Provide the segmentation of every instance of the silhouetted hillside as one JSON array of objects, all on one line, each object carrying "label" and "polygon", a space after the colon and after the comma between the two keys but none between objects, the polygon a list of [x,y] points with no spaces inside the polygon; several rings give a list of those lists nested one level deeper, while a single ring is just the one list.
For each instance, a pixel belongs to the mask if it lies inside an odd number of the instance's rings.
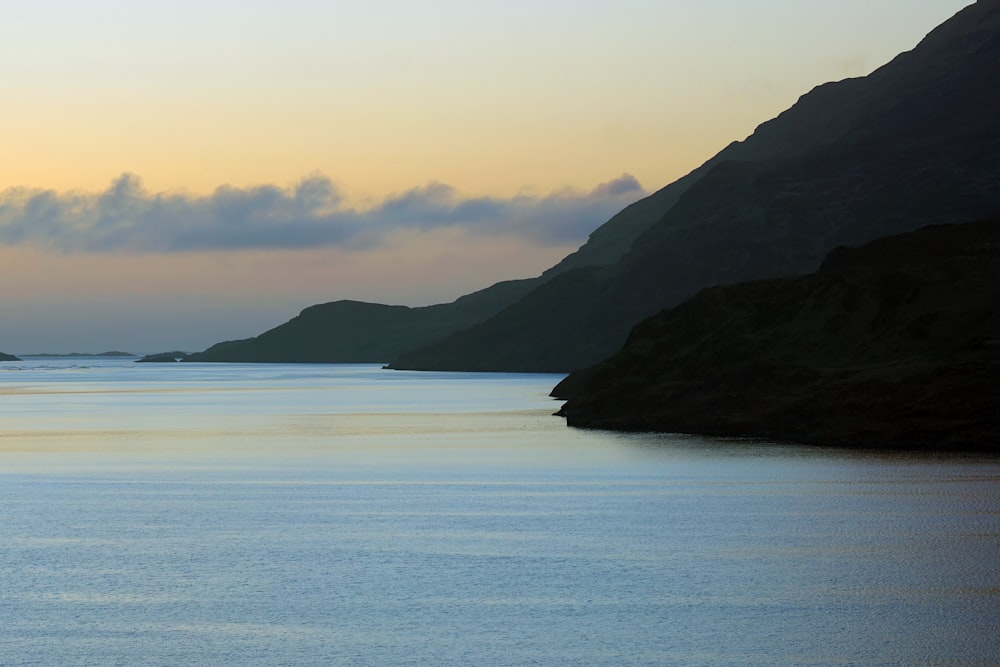
[{"label": "silhouetted hillside", "polygon": [[572,373],[552,393],[568,400],[560,412],[571,426],[634,430],[753,436],[838,445],[1000,449],[1000,219],[977,223],[937,226],[832,252],[816,274],[705,289],[680,306],[662,312],[637,326],[620,352],[595,367]]},{"label": "silhouetted hillside", "polygon": [[460,298],[453,303],[416,308],[366,303],[346,300],[313,306],[305,309],[295,318],[254,338],[219,343],[202,352],[188,356],[185,361],[210,362],[303,362],[324,363],[371,362],[384,363],[400,353],[441,338],[488,317],[526,293],[531,287],[531,281],[508,281]]},{"label": "silhouetted hillside", "polygon": [[4,353],[0,353],[0,361],[21,361],[18,357]]},{"label": "silhouetted hillside", "polygon": [[[929,34],[913,51],[904,53],[869,76],[819,86],[778,117],[760,126],[748,140],[731,145],[685,180],[676,201],[652,226],[635,225],[638,236],[622,259],[611,266],[580,266],[566,270],[487,320],[394,360],[390,366],[400,369],[566,371],[593,364],[619,349],[634,324],[663,308],[676,305],[706,286],[763,278],[805,274],[816,269],[827,252],[840,245],[856,244],[930,224],[960,222],[992,216],[1000,210],[1000,75],[1000,1],[980,0]],[[666,189],[652,196],[669,205],[676,192]],[[592,235],[592,240],[603,237],[603,228]]]},{"label": "silhouetted hillside", "polygon": [[137,363],[172,363],[186,360],[190,357],[189,353],[182,351],[170,351],[146,355],[136,360]]},{"label": "silhouetted hillside", "polygon": [[[372,304],[346,300],[310,307],[288,322],[254,338],[219,343],[200,353],[190,355],[186,361],[219,362],[260,362],[283,361],[308,362],[386,362],[411,350],[441,339],[484,320],[521,299],[532,290],[564,272],[580,266],[610,265],[620,260],[637,236],[663,215],[704,168],[627,207],[593,233],[585,245],[536,278],[505,281],[462,297],[451,303],[412,308]],[[173,353],[164,353],[156,356],[165,360]]]}]

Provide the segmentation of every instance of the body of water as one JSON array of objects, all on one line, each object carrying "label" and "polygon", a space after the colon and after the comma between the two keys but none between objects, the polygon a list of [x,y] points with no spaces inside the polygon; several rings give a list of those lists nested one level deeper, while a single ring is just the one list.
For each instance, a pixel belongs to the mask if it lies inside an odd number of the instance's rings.
[{"label": "body of water", "polygon": [[776,665],[986,665],[1000,662],[1000,457],[858,452],[672,435],[624,435],[568,429],[547,394],[560,376],[394,372],[373,366],[136,364],[130,360],[33,358],[0,366],[0,665]]}]

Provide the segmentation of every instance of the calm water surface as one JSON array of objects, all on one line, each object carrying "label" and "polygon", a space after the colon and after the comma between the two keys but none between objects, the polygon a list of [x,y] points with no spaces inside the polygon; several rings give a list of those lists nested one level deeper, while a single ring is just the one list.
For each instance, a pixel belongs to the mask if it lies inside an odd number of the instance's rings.
[{"label": "calm water surface", "polygon": [[986,665],[1000,662],[1000,458],[859,453],[680,436],[627,436],[571,430],[551,414],[559,405],[546,396],[559,376],[392,372],[370,366],[135,364],[129,360],[32,359],[0,365],[0,665],[138,664],[303,665],[769,665]]}]

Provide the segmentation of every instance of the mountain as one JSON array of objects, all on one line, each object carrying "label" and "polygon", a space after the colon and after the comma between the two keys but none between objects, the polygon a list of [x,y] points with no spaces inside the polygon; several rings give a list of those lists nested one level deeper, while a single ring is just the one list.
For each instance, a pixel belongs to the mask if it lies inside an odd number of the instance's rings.
[{"label": "mountain", "polygon": [[21,361],[18,357],[4,353],[0,353],[0,361]]},{"label": "mountain", "polygon": [[708,288],[679,306],[664,311],[636,326],[622,351],[597,366],[569,375],[552,393],[567,400],[560,412],[571,426],[643,431],[693,432],[729,436],[753,436],[828,445],[1000,449],[1000,218],[976,223],[933,226],[856,247],[835,249],[815,274]]},{"label": "mountain", "polygon": [[[532,371],[568,371],[592,365],[620,349],[633,325],[662,309],[677,305],[704,287],[756,279],[800,275],[816,270],[827,253],[839,245],[853,245],[931,224],[953,223],[990,217],[1000,212],[1000,72],[1000,0],[979,0],[927,35],[915,49],[902,54],[868,76],[821,85],[803,96],[793,107],[757,128],[745,141],[732,144],[687,177],[635,205],[594,233],[586,246],[559,265],[560,270],[517,301],[468,328],[397,357],[389,366],[401,369]],[[620,249],[633,238],[619,260],[610,265],[588,260],[589,245]]]},{"label": "mountain", "polygon": [[730,145],[688,175],[628,207],[597,229],[580,249],[536,278],[501,283],[446,304],[414,308],[342,301],[310,307],[285,324],[253,338],[220,343],[188,358],[193,361],[390,362],[392,368],[459,370],[567,371],[588,366],[619,350],[633,324],[663,308],[675,305],[706,286],[757,278],[800,275],[816,269],[825,254],[836,245],[858,243],[927,224],[970,220],[997,213],[1000,190],[997,116],[1000,86],[998,50],[999,0],[981,0],[930,33],[913,51],[902,54],[869,76],[819,86],[778,117],[761,125],[748,139]]}]

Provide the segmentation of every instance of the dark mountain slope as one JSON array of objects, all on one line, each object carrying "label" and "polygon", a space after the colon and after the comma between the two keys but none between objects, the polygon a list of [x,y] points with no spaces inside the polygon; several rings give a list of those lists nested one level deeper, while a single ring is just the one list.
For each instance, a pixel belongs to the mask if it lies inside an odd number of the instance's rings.
[{"label": "dark mountain slope", "polygon": [[[218,362],[385,362],[409,351],[441,340],[452,334],[483,321],[559,275],[581,267],[614,265],[629,250],[637,237],[663,216],[678,200],[683,193],[715,164],[726,160],[729,152],[738,148],[741,154],[763,159],[773,154],[772,146],[764,141],[749,145],[735,143],[689,174],[624,209],[592,233],[586,244],[536,278],[501,282],[446,304],[412,308],[347,301],[333,302],[310,307],[288,322],[253,338],[218,343],[203,352],[186,356],[185,361]],[[528,370],[540,367],[550,361],[524,357],[519,369]],[[154,356],[173,361],[174,352]],[[517,356],[517,350],[509,350],[509,357]]]},{"label": "dark mountain slope", "polygon": [[[590,265],[610,265],[620,260],[637,236],[662,216],[695,178],[696,172],[625,208],[594,232],[584,246],[536,278],[501,282],[448,303],[414,308],[360,302],[348,300],[316,305],[306,309],[297,317],[257,337],[218,343],[203,352],[187,356],[184,361],[220,362],[385,362],[415,348],[423,346],[480,322],[519,300],[534,288],[573,268]],[[174,361],[172,352],[152,356]]]},{"label": "dark mountain slope", "polygon": [[817,87],[778,118],[761,125],[747,141],[732,145],[707,164],[665,215],[639,235],[628,253],[616,265],[568,270],[486,321],[393,361],[394,368],[485,370],[571,370],[593,364],[620,348],[633,324],[661,309],[678,304],[703,287],[753,279],[802,274],[816,269],[825,254],[838,245],[855,244],[934,223],[959,222],[993,215],[1000,211],[1000,91],[1000,2],[980,0],[929,34],[913,51],[902,54],[869,76]]},{"label": "dark mountain slope", "polygon": [[552,393],[568,400],[561,412],[571,426],[757,436],[822,444],[947,448],[1000,449],[1000,219],[977,223],[936,226],[832,252],[816,274],[705,289],[680,306],[660,313],[636,326],[623,350],[600,365],[569,375]]},{"label": "dark mountain slope", "polygon": [[0,353],[0,361],[21,361],[18,357],[4,353]]}]

